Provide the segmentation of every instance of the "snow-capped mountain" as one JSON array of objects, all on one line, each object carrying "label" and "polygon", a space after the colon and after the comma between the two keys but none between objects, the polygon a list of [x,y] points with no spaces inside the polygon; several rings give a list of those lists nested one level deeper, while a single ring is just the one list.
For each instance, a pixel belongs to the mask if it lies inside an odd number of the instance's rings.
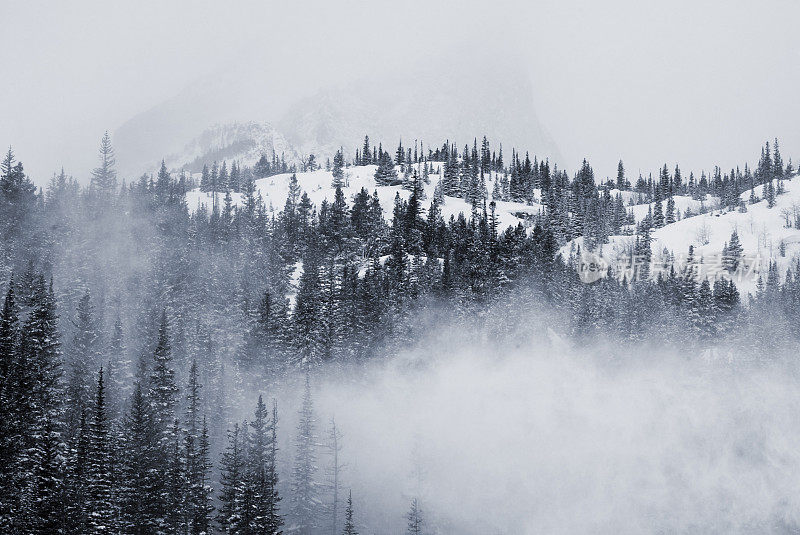
[{"label": "snow-capped mountain", "polygon": [[[440,146],[447,139],[462,147],[486,135],[494,147],[502,146],[509,154],[512,147],[558,161],[560,157],[558,149],[536,114],[532,84],[525,72],[508,60],[497,58],[486,61],[431,57],[423,64],[398,70],[377,66],[373,77],[356,79],[339,85],[318,83],[288,94],[279,81],[270,76],[266,82],[231,84],[227,75],[218,75],[191,84],[174,97],[130,119],[113,134],[120,174],[131,175],[154,169],[163,157],[178,165],[191,163],[207,149],[207,158],[250,159],[253,139],[256,145],[271,135],[276,144],[303,157],[313,153],[320,162],[332,156],[342,146],[350,158],[367,134],[374,143],[393,149],[402,137],[405,146],[413,146],[416,139],[427,147]],[[272,124],[286,139],[270,129],[264,122]],[[260,124],[265,133],[252,126],[253,122]],[[229,73],[234,78],[240,73]]]},{"label": "snow-capped mountain", "polygon": [[179,152],[169,156],[165,160],[169,168],[183,168],[190,172],[199,172],[205,164],[213,161],[236,160],[242,164],[252,166],[262,156],[284,158],[287,164],[300,164],[301,157],[288,142],[283,135],[267,123],[249,122],[216,125],[206,130],[200,135],[192,140]]},{"label": "snow-capped mountain", "polygon": [[474,66],[450,62],[425,66],[412,73],[395,73],[388,78],[363,80],[340,87],[326,89],[297,103],[275,124],[303,154],[314,153],[322,157],[331,157],[341,145],[349,157],[360,146],[365,134],[369,135],[374,144],[381,142],[391,151],[402,138],[404,146],[413,146],[417,140],[427,147],[439,146],[448,139],[460,148],[486,135],[496,148],[501,144],[510,155],[512,146],[540,157],[559,160],[559,151],[547,131],[540,122],[535,111],[531,81],[521,72],[512,67],[504,68],[501,63],[490,63],[477,72]]}]

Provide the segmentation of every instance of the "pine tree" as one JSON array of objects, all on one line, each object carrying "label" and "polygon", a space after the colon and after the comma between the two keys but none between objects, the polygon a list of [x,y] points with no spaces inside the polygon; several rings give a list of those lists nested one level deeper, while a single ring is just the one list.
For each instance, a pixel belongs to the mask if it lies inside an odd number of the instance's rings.
[{"label": "pine tree", "polygon": [[778,139],[776,138],[774,141],[773,154],[773,175],[776,179],[781,180],[783,179],[785,170],[782,158],[779,149]]},{"label": "pine tree", "polygon": [[68,439],[72,438],[76,433],[79,419],[90,403],[89,370],[95,369],[99,364],[99,335],[93,315],[93,309],[88,289],[81,298],[78,304],[74,323],[75,327],[75,333],[67,352],[67,356],[69,360],[69,373],[67,389],[68,398],[66,420]]},{"label": "pine tree", "polygon": [[665,216],[665,220],[664,221],[666,225],[672,224],[676,222],[675,213],[675,203],[674,199],[672,195],[670,195],[667,200]]},{"label": "pine tree", "polygon": [[91,435],[90,425],[87,421],[87,410],[81,414],[76,438],[69,452],[69,458],[66,471],[64,495],[65,505],[65,513],[68,519],[65,527],[67,532],[76,533],[83,533],[88,531],[89,520],[88,516],[89,510],[87,499],[87,493],[89,469],[89,455]]},{"label": "pine tree", "polygon": [[277,477],[274,464],[274,455],[276,446],[273,442],[275,436],[272,428],[276,425],[276,421],[270,421],[268,412],[261,396],[259,396],[253,420],[250,424],[251,428],[247,451],[245,498],[244,503],[249,504],[250,510],[243,516],[248,519],[248,530],[252,533],[278,533],[283,522],[278,513],[278,507],[279,497],[277,489]]},{"label": "pine tree", "polygon": [[171,176],[166,167],[164,160],[162,160],[155,184],[155,195],[156,201],[160,204],[166,204],[170,199],[170,189],[172,181]]},{"label": "pine tree", "polygon": [[348,499],[345,514],[345,522],[344,526],[343,535],[359,535],[354,521],[354,514],[352,500],[352,491],[350,491],[348,495]]},{"label": "pine tree", "polygon": [[88,533],[103,534],[115,532],[115,505],[112,500],[111,445],[110,431],[105,408],[105,389],[103,381],[103,368],[101,367],[98,376],[97,389],[93,412],[93,418],[90,429],[90,440],[88,454],[87,486],[86,507],[88,515]]},{"label": "pine tree", "polygon": [[339,494],[341,487],[341,472],[343,468],[340,458],[342,434],[338,429],[335,421],[332,417],[325,448],[330,458],[326,472],[327,478],[327,486],[331,495],[331,500],[329,506],[331,517],[332,532],[338,533],[339,521],[339,513],[340,507]]},{"label": "pine tree", "polygon": [[337,188],[341,188],[345,186],[344,181],[344,174],[343,170],[344,164],[344,157],[342,152],[340,148],[336,153],[333,160],[332,177],[333,175],[332,187],[336,189]]},{"label": "pine tree", "polygon": [[157,453],[155,467],[167,476],[152,499],[158,505],[157,522],[165,522],[172,529],[176,529],[184,515],[183,503],[184,481],[184,471],[179,432],[175,415],[175,407],[179,390],[175,381],[175,372],[172,366],[172,352],[170,344],[166,311],[163,311],[160,324],[157,344],[154,354],[154,362],[149,381],[147,397],[157,437]]},{"label": "pine tree", "polygon": [[202,170],[201,176],[200,187],[201,191],[206,192],[211,191],[211,181],[210,172],[207,164],[204,164]]},{"label": "pine tree", "polygon": [[653,206],[653,214],[652,221],[653,227],[657,229],[663,227],[665,219],[663,211],[663,207],[660,190],[660,187],[656,187],[656,195],[655,202]]},{"label": "pine tree", "polygon": [[361,160],[360,165],[368,165],[374,163],[371,157],[372,153],[369,142],[369,137],[365,135],[363,146],[361,153]]},{"label": "pine tree", "polygon": [[113,192],[116,188],[115,156],[110,137],[107,131],[106,131],[101,141],[99,153],[100,155],[100,165],[92,171],[90,186],[100,192],[107,194]]},{"label": "pine tree", "polygon": [[731,273],[735,272],[738,268],[740,264],[743,252],[743,248],[740,243],[737,231],[734,229],[732,233],[723,258],[724,267]]},{"label": "pine tree", "polygon": [[398,149],[397,147],[396,154],[395,163],[398,165],[403,165],[403,164],[405,160],[405,150],[403,147],[402,142],[402,138],[399,142]]},{"label": "pine tree", "polygon": [[336,187],[334,195],[334,200],[330,206],[329,215],[322,230],[329,243],[333,245],[335,254],[341,254],[344,250],[346,245],[351,237],[350,226],[349,209],[341,187]]},{"label": "pine tree", "polygon": [[18,497],[15,488],[18,464],[22,450],[21,426],[24,415],[20,413],[21,405],[20,400],[25,394],[24,372],[19,367],[18,343],[20,335],[19,310],[16,300],[14,278],[9,281],[0,318],[0,412],[3,416],[0,420],[0,532],[12,532],[12,514],[17,506],[16,502]]},{"label": "pine tree", "polygon": [[309,154],[307,161],[305,163],[305,169],[310,172],[311,172],[315,171],[318,167],[317,163],[316,162],[316,158],[314,154]]},{"label": "pine tree", "polygon": [[637,236],[634,248],[634,260],[636,268],[636,275],[639,280],[647,280],[650,276],[650,266],[652,259],[650,227],[649,217],[642,223],[641,234]]},{"label": "pine tree", "polygon": [[172,366],[172,352],[170,344],[166,311],[162,312],[158,335],[157,345],[154,353],[154,363],[149,382],[148,399],[151,406],[152,414],[156,421],[158,431],[162,436],[162,440],[171,438],[168,431],[174,420],[174,410],[178,388],[175,382],[175,372]]},{"label": "pine tree", "polygon": [[230,189],[229,184],[229,173],[227,167],[227,163],[224,159],[221,167],[220,167],[217,180],[217,186],[220,192],[227,191]]},{"label": "pine tree", "polygon": [[245,481],[245,466],[246,460],[243,445],[241,440],[239,424],[234,424],[233,429],[228,431],[228,446],[222,456],[220,483],[221,488],[220,497],[221,506],[215,520],[223,533],[232,535],[242,533],[244,529],[241,522],[242,516],[241,505]]},{"label": "pine tree", "polygon": [[[143,391],[141,384],[137,383],[132,394],[129,411],[124,420],[122,437],[123,443],[120,449],[122,456],[119,479],[121,487],[119,491],[120,501],[120,522],[123,533],[135,535],[143,535],[156,532],[160,525],[159,495],[161,491],[163,474],[158,470],[161,453],[159,449],[159,436],[151,410]],[[141,499],[145,495],[149,499]]]},{"label": "pine tree", "polygon": [[29,513],[32,524],[31,530],[40,533],[57,533],[64,521],[61,509],[60,493],[63,480],[64,445],[60,435],[62,412],[62,396],[60,359],[61,355],[54,295],[51,282],[49,288],[41,275],[36,282],[32,299],[32,309],[22,329],[21,349],[25,367],[29,370],[30,389],[26,396],[26,419],[28,423],[24,425],[26,455],[21,464],[23,482],[22,488],[30,490],[30,494],[23,496],[22,500],[32,504]]},{"label": "pine tree", "polygon": [[235,160],[231,166],[231,168],[228,180],[228,186],[231,191],[235,192],[239,192],[241,189],[241,171],[239,166]]},{"label": "pine tree", "polygon": [[296,450],[292,482],[291,517],[293,521],[295,532],[301,535],[311,535],[315,531],[318,519],[317,510],[318,506],[317,487],[314,477],[317,468],[316,463],[315,447],[316,439],[314,428],[314,413],[309,376],[307,372],[302,405],[299,413],[300,419],[297,430],[298,432],[295,444]]},{"label": "pine tree", "polygon": [[[16,297],[15,284],[13,278],[8,283],[0,320],[0,413],[10,416],[15,408],[13,404],[15,391],[19,386],[14,383],[19,379],[15,376],[16,370],[18,345],[20,334],[19,308]],[[5,425],[13,423],[9,418],[0,419],[0,429],[5,429]],[[0,433],[0,440],[4,440],[11,436],[6,433]],[[0,452],[5,451],[1,446]],[[0,467],[5,466],[0,462]]]},{"label": "pine tree", "polygon": [[771,179],[764,185],[764,195],[767,202],[768,208],[773,208],[776,203],[776,193],[774,183]]},{"label": "pine tree", "polygon": [[162,508],[160,516],[162,525],[167,533],[177,533],[187,531],[187,494],[186,465],[181,444],[181,436],[179,422],[176,418],[170,426],[165,460],[165,467],[161,469],[165,477],[164,488],[160,496],[155,498],[161,502]]},{"label": "pine tree", "polygon": [[616,183],[616,188],[620,190],[626,190],[626,183],[624,167],[622,159],[618,162],[618,167]]},{"label": "pine tree", "polygon": [[303,265],[303,272],[300,278],[294,313],[292,317],[294,325],[294,337],[300,351],[299,357],[305,365],[310,365],[318,361],[321,357],[321,340],[322,336],[320,319],[322,314],[321,305],[322,294],[319,268],[316,257],[316,251],[309,249]]},{"label": "pine tree", "polygon": [[399,185],[402,181],[398,177],[394,162],[391,156],[388,152],[383,152],[379,157],[378,162],[378,166],[375,172],[374,177],[377,184],[385,186]]},{"label": "pine tree", "polygon": [[212,198],[215,202],[217,192],[221,191],[220,187],[219,174],[219,166],[217,161],[213,161],[208,180],[209,189],[208,191],[212,192]]},{"label": "pine tree", "polygon": [[771,181],[773,177],[773,172],[774,170],[769,142],[767,142],[762,150],[761,156],[756,173],[759,183],[763,184]]},{"label": "pine tree", "polygon": [[412,254],[418,254],[421,252],[422,240],[422,230],[424,223],[420,216],[422,211],[421,202],[424,193],[418,177],[415,175],[411,193],[403,214],[403,237],[406,249]]},{"label": "pine tree", "polygon": [[283,517],[281,516],[279,506],[281,499],[278,489],[279,481],[277,465],[277,437],[278,415],[277,404],[273,399],[272,416],[270,423],[270,436],[265,468],[266,496],[269,507],[267,510],[267,525],[268,533],[275,535],[281,535],[281,528],[284,523]]},{"label": "pine tree", "polygon": [[212,495],[213,490],[210,484],[210,476],[212,469],[212,464],[210,458],[211,445],[209,431],[205,414],[203,419],[198,452],[198,464],[195,469],[197,476],[195,480],[196,490],[193,496],[194,517],[192,521],[192,531],[194,535],[200,535],[210,533],[213,512]]},{"label": "pine tree", "polygon": [[440,183],[441,185],[441,194],[444,196],[450,196],[455,197],[460,196],[460,187],[458,175],[459,171],[459,164],[456,150],[454,147],[447,155],[444,166],[443,176]]},{"label": "pine tree", "polygon": [[196,360],[193,360],[189,373],[189,379],[186,391],[186,405],[184,443],[186,468],[187,490],[187,517],[190,533],[197,535],[207,533],[209,529],[211,512],[209,478],[210,469],[208,433],[205,416],[201,417],[201,403],[200,394],[202,386],[199,382],[199,375]]},{"label": "pine tree", "polygon": [[259,159],[253,168],[253,173],[254,177],[258,179],[263,178],[270,176],[272,170],[271,167],[272,167],[266,155],[262,153]]},{"label": "pine tree", "polygon": [[111,336],[107,349],[109,364],[108,383],[110,388],[114,389],[108,398],[108,410],[110,419],[115,419],[121,415],[123,400],[129,397],[133,381],[132,365],[127,355],[127,349],[125,345],[122,320],[118,311],[117,312]]},{"label": "pine tree", "polygon": [[712,340],[716,333],[716,308],[711,289],[710,283],[708,279],[704,279],[698,287],[697,291],[692,299],[690,309],[690,316],[693,332],[697,339],[704,341]]},{"label": "pine tree", "polygon": [[423,531],[422,527],[424,522],[423,521],[422,513],[418,505],[418,501],[415,497],[411,503],[411,507],[406,516],[407,522],[407,529],[406,533],[409,535],[421,535]]},{"label": "pine tree", "polygon": [[36,201],[36,187],[25,173],[21,162],[16,162],[10,146],[0,166],[0,237],[5,239],[19,234],[22,222],[31,213]]}]

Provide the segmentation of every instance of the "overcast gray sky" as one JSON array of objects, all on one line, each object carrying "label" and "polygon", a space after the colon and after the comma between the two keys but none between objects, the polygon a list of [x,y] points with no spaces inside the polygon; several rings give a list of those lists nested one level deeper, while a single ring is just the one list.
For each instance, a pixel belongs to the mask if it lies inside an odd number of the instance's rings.
[{"label": "overcast gray sky", "polygon": [[623,158],[631,172],[654,169],[662,162],[697,169],[719,163],[727,167],[756,156],[762,140],[778,136],[784,155],[800,155],[800,103],[797,98],[800,67],[800,2],[781,0],[748,3],[724,1],[662,3],[652,6],[633,1],[595,2],[548,1],[544,2],[352,2],[188,2],[16,2],[0,0],[0,60],[6,78],[0,86],[0,144],[11,145],[39,184],[61,165],[78,178],[85,178],[95,159],[97,142],[105,129],[113,131],[129,118],[169,98],[194,81],[235,66],[241,75],[229,83],[260,83],[269,67],[279,67],[286,80],[277,94],[264,95],[280,104],[296,93],[366,75],[375,62],[401,65],[452,49],[480,47],[525,58],[519,67],[529,70],[534,81],[534,101],[543,124],[552,134],[571,170],[586,156],[601,175],[614,174],[616,159]]}]

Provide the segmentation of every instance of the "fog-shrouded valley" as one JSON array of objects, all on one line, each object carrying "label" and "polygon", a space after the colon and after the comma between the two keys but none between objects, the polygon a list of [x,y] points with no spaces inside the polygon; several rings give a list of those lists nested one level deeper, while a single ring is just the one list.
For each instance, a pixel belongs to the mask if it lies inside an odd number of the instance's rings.
[{"label": "fog-shrouded valley", "polygon": [[800,188],[796,102],[788,96],[800,80],[796,47],[786,32],[800,12],[777,0],[764,7],[775,26],[763,29],[751,9],[715,3],[644,9],[620,0],[588,6],[535,1],[532,5],[310,3],[306,6],[149,4],[17,6],[0,9],[2,49],[9,75],[0,97],[0,349],[0,534],[267,535],[629,533],[800,533]]}]

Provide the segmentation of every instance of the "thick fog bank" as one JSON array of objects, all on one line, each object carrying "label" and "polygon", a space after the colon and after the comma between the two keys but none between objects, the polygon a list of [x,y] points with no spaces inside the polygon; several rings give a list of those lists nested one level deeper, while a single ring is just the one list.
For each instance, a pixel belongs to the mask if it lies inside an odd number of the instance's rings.
[{"label": "thick fog bank", "polygon": [[[430,533],[515,533],[792,532],[800,526],[800,386],[797,374],[784,364],[735,369],[729,362],[672,355],[637,355],[613,366],[589,350],[571,350],[545,339],[510,351],[488,344],[458,344],[464,333],[452,328],[423,350],[371,365],[358,380],[350,373],[314,377],[319,436],[333,414],[344,435],[344,489],[351,488],[364,533],[401,533],[405,528],[404,515],[413,496],[419,498]],[[282,429],[291,436],[294,416],[285,409]],[[283,399],[283,408],[296,407],[296,400]],[[283,452],[291,451],[289,435]]]}]

